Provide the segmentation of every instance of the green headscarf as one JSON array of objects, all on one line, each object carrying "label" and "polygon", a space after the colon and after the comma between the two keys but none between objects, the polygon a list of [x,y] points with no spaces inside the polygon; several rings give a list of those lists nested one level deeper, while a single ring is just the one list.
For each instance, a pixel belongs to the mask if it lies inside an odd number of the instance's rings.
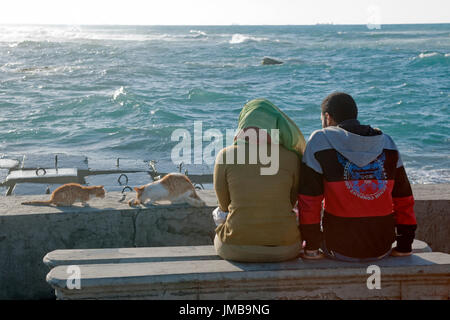
[{"label": "green headscarf", "polygon": [[271,129],[279,129],[279,143],[289,150],[297,153],[301,160],[306,144],[306,143],[302,133],[293,121],[276,106],[266,99],[255,99],[245,104],[239,116],[238,129],[244,129],[250,127],[255,127],[266,130],[270,136]]}]

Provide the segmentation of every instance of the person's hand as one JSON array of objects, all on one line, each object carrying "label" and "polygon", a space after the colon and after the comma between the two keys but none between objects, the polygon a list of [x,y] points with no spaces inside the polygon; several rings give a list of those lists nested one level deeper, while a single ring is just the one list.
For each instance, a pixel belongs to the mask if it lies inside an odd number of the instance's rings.
[{"label": "person's hand", "polygon": [[412,251],[410,252],[405,252],[407,253],[396,251],[398,250],[394,249],[392,250],[390,255],[394,257],[401,257],[408,256],[412,255]]},{"label": "person's hand", "polygon": [[302,259],[315,260],[323,259],[325,257],[323,253],[318,250],[307,250],[305,249],[300,255],[300,256]]}]

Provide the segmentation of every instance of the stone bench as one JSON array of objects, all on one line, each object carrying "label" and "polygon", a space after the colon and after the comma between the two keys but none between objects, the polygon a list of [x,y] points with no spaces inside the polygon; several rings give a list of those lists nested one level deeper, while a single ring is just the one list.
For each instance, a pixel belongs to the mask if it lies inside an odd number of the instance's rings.
[{"label": "stone bench", "polygon": [[212,245],[204,245],[202,246],[184,246],[162,247],[123,248],[113,249],[91,249],[69,250],[56,250],[51,252],[44,256],[43,261],[50,269],[61,265],[108,264],[146,262],[178,261],[183,260],[215,260],[220,259]]},{"label": "stone bench", "polygon": [[[161,247],[122,248],[110,249],[90,249],[68,250],[55,250],[44,256],[43,260],[44,264],[51,268],[62,265],[102,264],[113,263],[154,262],[188,260],[215,260],[220,259],[212,245],[205,245],[201,246],[183,246]],[[432,251],[426,242],[415,239],[412,246],[414,253],[423,253]],[[392,245],[395,247],[396,243]]]},{"label": "stone bench", "polygon": [[[43,259],[51,269],[47,276],[47,281],[55,290],[57,299],[263,299],[448,299],[450,284],[450,254],[431,252],[420,242],[416,242],[416,250],[425,252],[415,253],[411,256],[398,258],[390,257],[377,262],[365,263],[352,263],[329,260],[307,261],[300,259],[279,263],[241,263],[224,260],[215,255],[213,246],[168,247],[142,248],[74,250],[57,250],[50,253]],[[367,282],[372,273],[367,268],[371,265],[377,265],[380,269],[381,289],[368,289]],[[78,265],[80,277],[80,289],[69,289],[68,283],[73,280],[73,269],[69,269],[69,265]]]}]

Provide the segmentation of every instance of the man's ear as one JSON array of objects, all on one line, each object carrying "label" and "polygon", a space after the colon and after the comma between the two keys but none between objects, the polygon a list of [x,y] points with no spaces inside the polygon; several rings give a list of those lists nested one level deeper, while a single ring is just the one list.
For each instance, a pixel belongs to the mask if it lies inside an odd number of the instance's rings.
[{"label": "man's ear", "polygon": [[336,126],[337,124],[337,123],[331,115],[327,112],[326,113],[325,111],[324,116],[327,126]]}]

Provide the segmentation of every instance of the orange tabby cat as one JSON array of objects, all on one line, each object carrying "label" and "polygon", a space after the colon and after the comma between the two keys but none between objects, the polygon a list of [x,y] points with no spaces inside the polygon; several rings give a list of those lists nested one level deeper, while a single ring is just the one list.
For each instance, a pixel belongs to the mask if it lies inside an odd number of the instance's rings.
[{"label": "orange tabby cat", "polygon": [[54,190],[49,201],[36,201],[24,202],[21,204],[28,205],[45,205],[49,206],[53,205],[60,206],[72,206],[76,202],[81,202],[85,206],[87,205],[87,201],[94,197],[105,198],[105,193],[104,186],[91,186],[87,187],[79,184],[74,183],[70,183],[61,186]]},{"label": "orange tabby cat", "polygon": [[179,173],[169,173],[161,179],[143,186],[134,188],[136,192],[136,198],[129,201],[128,204],[131,206],[142,204],[150,199],[150,203],[160,200],[168,200],[174,203],[186,202],[193,206],[200,207],[205,205],[205,203],[197,194],[194,187],[189,179],[186,175]]}]

